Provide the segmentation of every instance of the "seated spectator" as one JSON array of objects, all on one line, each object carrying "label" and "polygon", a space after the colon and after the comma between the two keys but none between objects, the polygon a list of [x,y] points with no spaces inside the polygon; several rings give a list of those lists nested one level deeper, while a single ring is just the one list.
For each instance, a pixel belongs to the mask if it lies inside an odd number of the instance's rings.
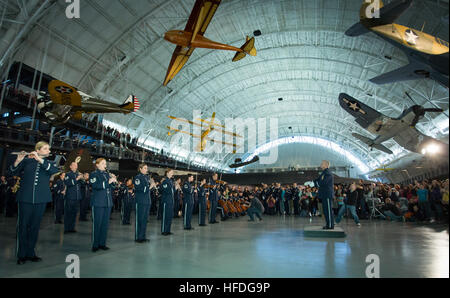
[{"label": "seated spectator", "polygon": [[401,212],[399,207],[401,203],[397,202],[393,202],[390,198],[386,198],[385,204],[382,211],[386,218],[388,220],[405,221],[405,219]]}]

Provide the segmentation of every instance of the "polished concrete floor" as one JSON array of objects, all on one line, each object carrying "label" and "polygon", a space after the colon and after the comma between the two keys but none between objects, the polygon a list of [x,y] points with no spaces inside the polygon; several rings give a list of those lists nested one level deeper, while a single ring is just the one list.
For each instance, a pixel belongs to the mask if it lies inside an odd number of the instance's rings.
[{"label": "polished concrete floor", "polygon": [[[181,219],[174,219],[172,231],[174,235],[167,237],[159,235],[160,223],[152,215],[148,226],[151,242],[137,245],[134,241],[134,226],[122,226],[119,222],[119,214],[114,212],[109,231],[108,245],[112,250],[94,253],[90,252],[91,222],[80,222],[77,226],[78,234],[62,234],[63,225],[53,225],[52,215],[47,213],[42,224],[36,253],[45,260],[40,263],[29,263],[18,266],[14,255],[15,245],[15,218],[0,217],[0,277],[47,277],[64,278],[67,265],[65,256],[76,253],[80,259],[80,277],[139,277],[208,278],[215,277],[252,278],[313,277],[365,277],[367,255],[375,254],[380,257],[380,277],[449,277],[449,239],[448,226],[436,224],[419,224],[378,221],[362,221],[362,227],[356,227],[354,222],[343,220],[340,225],[348,236],[343,239],[304,238],[302,231],[305,226],[322,224],[321,218],[312,219],[274,216],[265,216],[263,222],[248,222],[246,217],[228,220],[219,224],[198,227],[195,223],[193,231],[183,231]],[[193,223],[198,221],[195,215]]]}]

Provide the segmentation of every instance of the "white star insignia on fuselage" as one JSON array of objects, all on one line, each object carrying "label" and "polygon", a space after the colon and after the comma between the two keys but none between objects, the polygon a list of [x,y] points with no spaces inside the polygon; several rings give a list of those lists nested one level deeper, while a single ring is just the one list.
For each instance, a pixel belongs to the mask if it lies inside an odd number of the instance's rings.
[{"label": "white star insignia on fuselage", "polygon": [[417,40],[419,37],[419,36],[415,34],[412,30],[407,30],[405,34],[406,36],[406,42],[412,45],[416,45],[417,44]]}]

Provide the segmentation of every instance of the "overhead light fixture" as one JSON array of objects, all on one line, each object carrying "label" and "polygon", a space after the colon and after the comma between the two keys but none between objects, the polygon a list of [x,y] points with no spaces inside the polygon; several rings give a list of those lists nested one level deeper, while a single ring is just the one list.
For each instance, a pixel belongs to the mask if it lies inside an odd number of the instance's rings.
[{"label": "overhead light fixture", "polygon": [[439,152],[440,151],[440,147],[436,144],[435,143],[431,143],[421,150],[421,152],[423,155],[428,154],[433,155]]}]

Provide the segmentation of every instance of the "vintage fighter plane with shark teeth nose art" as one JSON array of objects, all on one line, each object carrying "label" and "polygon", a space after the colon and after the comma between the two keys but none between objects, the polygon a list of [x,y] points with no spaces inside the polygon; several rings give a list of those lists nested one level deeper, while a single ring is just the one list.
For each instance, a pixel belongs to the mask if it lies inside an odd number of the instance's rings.
[{"label": "vintage fighter plane with shark teeth nose art", "polygon": [[447,88],[449,87],[449,43],[437,37],[430,35],[418,30],[394,23],[412,4],[414,0],[396,0],[384,6],[382,0],[373,0],[380,3],[380,9],[376,11],[379,16],[371,18],[367,16],[371,3],[364,1],[360,11],[360,22],[354,25],[344,33],[348,36],[355,37],[371,32],[403,51],[406,55],[410,63],[405,66],[371,79],[371,82],[379,85],[384,84],[417,79],[428,78],[435,80]]},{"label": "vintage fighter plane with shark teeth nose art", "polygon": [[212,41],[203,36],[222,0],[197,0],[192,11],[185,29],[183,30],[173,30],[166,32],[164,39],[176,45],[177,45],[173,54],[163,85],[165,86],[180,72],[182,68],[187,62],[196,48],[202,48],[235,51],[237,52],[232,61],[235,62],[240,60],[249,55],[256,56],[257,52],[255,48],[255,37],[251,38],[247,37],[245,44],[240,48]]}]

